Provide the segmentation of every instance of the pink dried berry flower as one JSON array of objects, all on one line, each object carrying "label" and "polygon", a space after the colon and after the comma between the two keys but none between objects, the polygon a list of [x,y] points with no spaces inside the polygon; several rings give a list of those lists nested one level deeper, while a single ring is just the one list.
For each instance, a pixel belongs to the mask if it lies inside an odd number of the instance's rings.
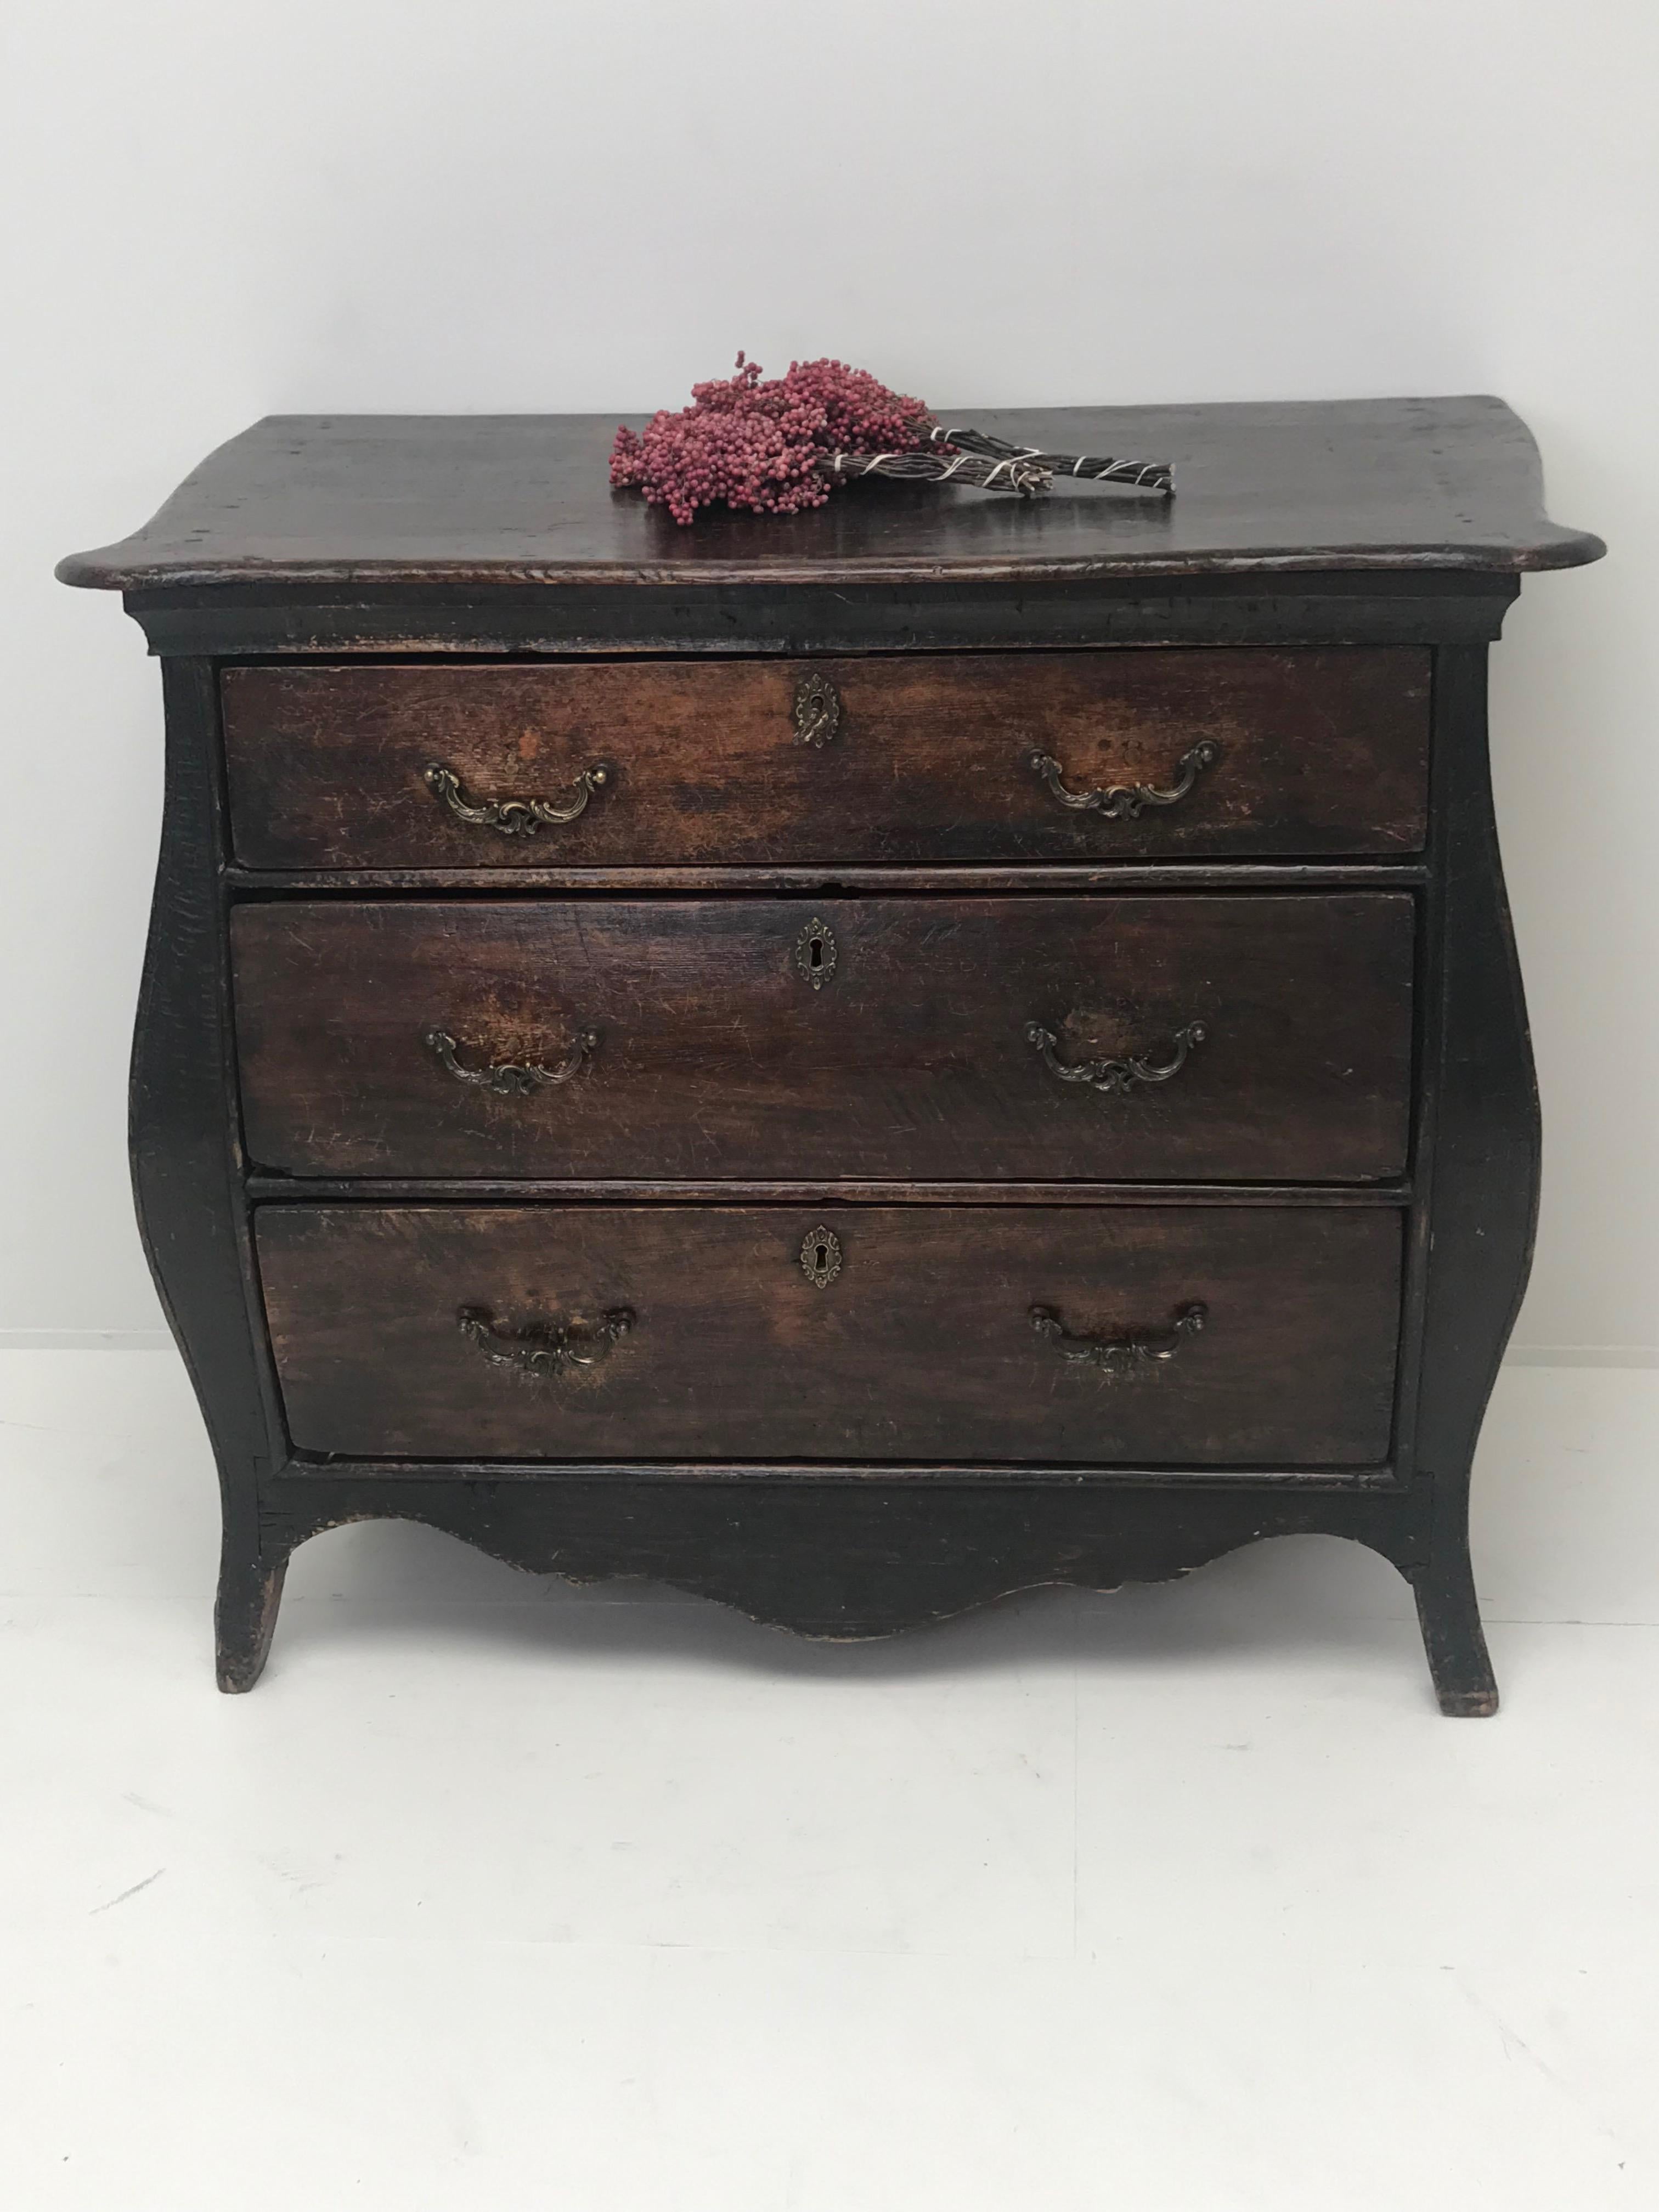
[{"label": "pink dried berry flower", "polygon": [[656,413],[642,434],[619,427],[610,461],[612,486],[638,489],[648,502],[665,505],[678,523],[690,524],[698,507],[720,501],[759,512],[787,514],[825,502],[832,483],[819,469],[822,459],[836,451],[862,453],[912,451],[926,444],[934,422],[922,402],[890,392],[868,374],[830,360],[792,364],[784,378],[769,380],[739,352],[732,378],[695,384],[690,407]]}]

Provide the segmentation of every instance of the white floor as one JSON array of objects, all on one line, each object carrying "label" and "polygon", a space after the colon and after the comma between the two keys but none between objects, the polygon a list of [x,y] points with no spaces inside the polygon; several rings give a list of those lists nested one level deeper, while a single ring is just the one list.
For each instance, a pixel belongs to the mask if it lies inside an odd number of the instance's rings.
[{"label": "white floor", "polygon": [[21,2212],[1587,2212],[1659,2204],[1659,1374],[1531,1368],[1506,1372],[1482,1448],[1477,1560],[1505,1709],[1495,1722],[1443,1722],[1434,1711],[1405,1587],[1358,1548],[1311,1538],[1258,1547],[1176,1586],[1098,1598],[1056,1592],[886,1646],[811,1648],[666,1592],[581,1594],[526,1579],[428,1531],[389,1524],[334,1532],[296,1556],[269,1672],[252,1697],[221,1698],[210,1670],[215,1487],[186,1384],[170,1353],[0,1354],[0,2191]]}]

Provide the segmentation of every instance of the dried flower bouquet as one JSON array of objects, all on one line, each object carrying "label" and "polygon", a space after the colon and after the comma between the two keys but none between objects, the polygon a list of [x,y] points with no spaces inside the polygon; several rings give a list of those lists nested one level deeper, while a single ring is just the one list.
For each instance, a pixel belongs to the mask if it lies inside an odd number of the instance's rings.
[{"label": "dried flower bouquet", "polygon": [[1175,488],[1169,464],[1041,452],[969,428],[941,427],[921,401],[890,392],[866,372],[827,359],[792,365],[785,376],[769,380],[739,353],[732,378],[696,384],[690,407],[657,413],[642,433],[619,427],[609,465],[612,485],[639,489],[648,502],[665,505],[677,523],[690,524],[698,508],[719,503],[770,514],[788,514],[823,504],[836,487],[866,475],[939,483],[953,481],[1030,496],[1047,492],[1057,473],[1169,496]]}]

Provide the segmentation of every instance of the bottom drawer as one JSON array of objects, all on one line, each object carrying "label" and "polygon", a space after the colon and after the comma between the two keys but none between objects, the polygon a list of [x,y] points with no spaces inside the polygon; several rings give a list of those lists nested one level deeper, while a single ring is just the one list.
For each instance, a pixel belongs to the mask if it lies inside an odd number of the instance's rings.
[{"label": "bottom drawer", "polygon": [[372,1457],[604,1462],[842,1461],[1267,1468],[1366,1466],[1388,1456],[1398,1328],[1402,1219],[1384,1208],[1137,1206],[361,1206],[277,1204],[256,1214],[259,1266],[290,1434],[301,1452]]}]

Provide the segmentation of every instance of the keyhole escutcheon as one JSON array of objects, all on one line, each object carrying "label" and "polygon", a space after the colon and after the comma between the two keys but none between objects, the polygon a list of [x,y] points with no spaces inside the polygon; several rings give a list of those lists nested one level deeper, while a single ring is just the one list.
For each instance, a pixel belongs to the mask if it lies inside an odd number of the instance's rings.
[{"label": "keyhole escutcheon", "polygon": [[833,975],[838,961],[838,946],[832,930],[821,918],[814,916],[799,933],[794,945],[794,963],[799,972],[815,992],[820,991]]},{"label": "keyhole escutcheon", "polygon": [[799,1264],[808,1280],[819,1289],[827,1288],[840,1273],[842,1265],[842,1251],[838,1238],[823,1224],[808,1231],[800,1249]]}]

